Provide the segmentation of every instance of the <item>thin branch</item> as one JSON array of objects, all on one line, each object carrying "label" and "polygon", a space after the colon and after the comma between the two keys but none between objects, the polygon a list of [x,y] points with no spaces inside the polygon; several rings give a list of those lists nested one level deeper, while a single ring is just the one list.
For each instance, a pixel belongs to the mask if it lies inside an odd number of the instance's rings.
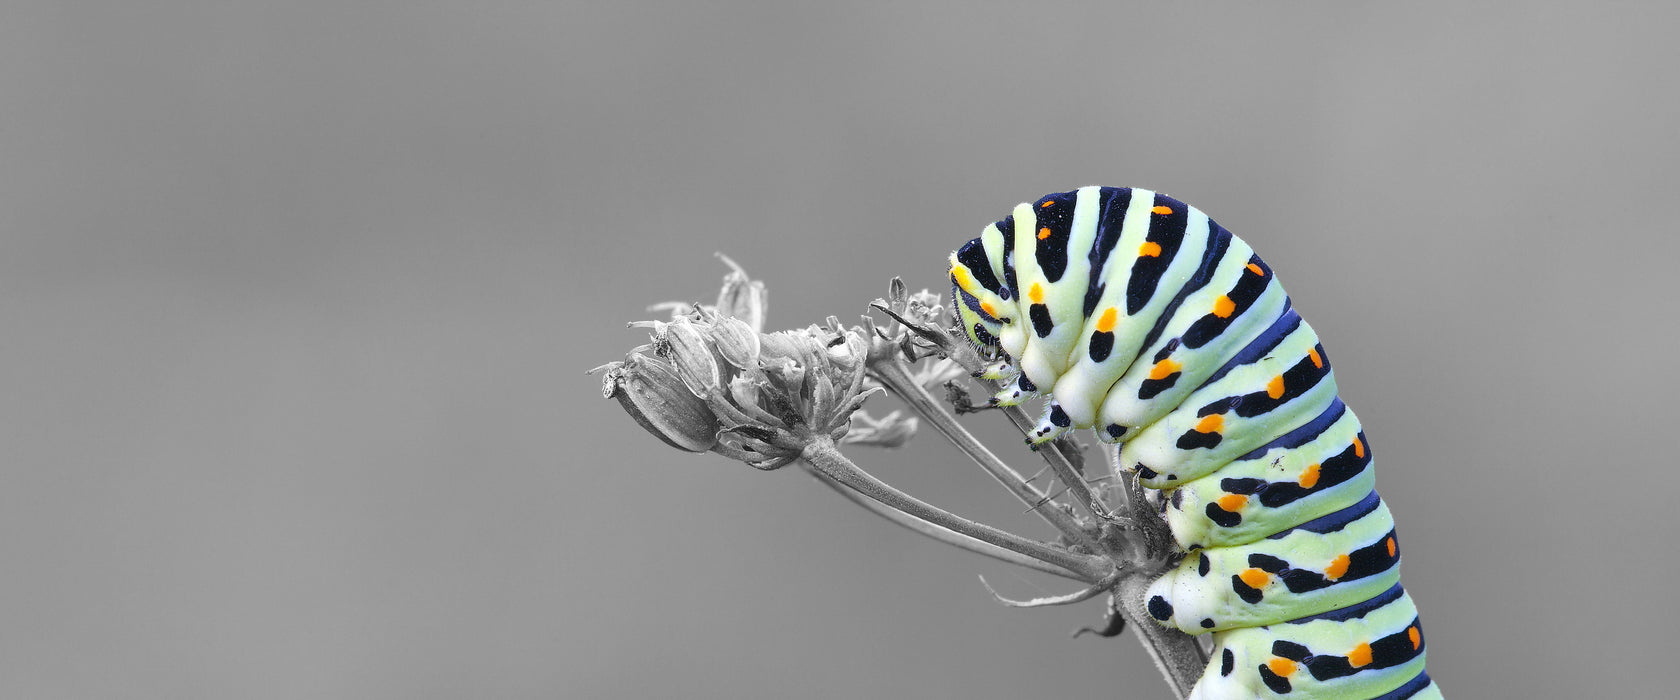
[{"label": "thin branch", "polygon": [[982,583],[998,602],[1011,607],[1028,608],[1066,605],[1085,601],[1112,590],[1122,574],[1117,570],[1108,576],[1081,590],[1068,594],[1025,600],[1015,600],[1004,597],[981,576],[980,579]]},{"label": "thin branch", "polygon": [[1121,482],[1121,502],[1118,523],[1110,526],[1132,531],[1126,537],[1103,538],[1109,553],[1118,560],[1133,563],[1137,567],[1126,571],[1114,589],[1111,606],[1132,628],[1169,685],[1180,698],[1187,697],[1208,664],[1208,655],[1194,636],[1177,629],[1160,625],[1147,611],[1147,589],[1171,563],[1172,536],[1164,520],[1156,515],[1150,505],[1143,497],[1143,487],[1133,474],[1121,470],[1118,460],[1118,449],[1109,449],[1107,464],[1111,474],[1118,476]]},{"label": "thin branch", "polygon": [[[1113,516],[1108,507],[1091,490],[1080,474],[1075,470],[1069,457],[1063,451],[1063,446],[1053,441],[1036,446],[1036,450],[1046,461],[1071,492],[1075,501],[1095,516],[1104,520],[1112,520]],[[1025,434],[1029,434],[1036,426],[1036,422],[1019,406],[1007,406],[1002,408],[1006,416]]]},{"label": "thin branch", "polygon": [[1179,630],[1162,626],[1147,614],[1145,607],[1147,589],[1155,577],[1155,573],[1127,573],[1114,591],[1121,612],[1178,698],[1187,697],[1206,667],[1208,660],[1196,638]]},{"label": "thin branch", "polygon": [[889,507],[953,531],[988,543],[1077,573],[1082,580],[1094,582],[1106,576],[1114,567],[1106,558],[1078,553],[1054,547],[954,515],[901,492],[864,471],[844,456],[825,435],[810,440],[801,456],[814,467],[844,485]]},{"label": "thin branch", "polygon": [[944,543],[1008,563],[1075,580],[1081,580],[1078,574],[950,530],[910,516],[885,506],[846,487],[824,472],[813,468],[808,471],[816,480],[862,507],[896,524]]},{"label": "thin branch", "polygon": [[902,358],[894,357],[871,364],[871,369],[878,380],[925,418],[952,443],[978,464],[995,480],[1024,504],[1071,540],[1095,548],[1096,540],[1070,514],[1053,507],[1044,507],[1051,500],[970,434],[941,403],[937,401],[914,379]]},{"label": "thin branch", "polygon": [[1110,472],[1120,480],[1121,514],[1116,520],[1123,527],[1130,527],[1140,531],[1140,536],[1125,538],[1116,543],[1115,553],[1120,554],[1123,560],[1136,563],[1142,568],[1164,569],[1170,563],[1165,559],[1176,547],[1169,527],[1145,497],[1145,488],[1134,473],[1122,470],[1118,461],[1119,452],[1118,448],[1107,450],[1107,464]]},{"label": "thin branch", "polygon": [[[1092,493],[1060,446],[1051,445],[1039,450],[1055,472],[1068,486],[1081,506],[1100,519],[1111,520],[1110,511],[1103,502]],[[871,307],[883,312],[910,331],[949,351],[954,349],[962,352],[951,352],[951,359],[970,372],[975,373],[981,369],[981,360],[966,343],[957,343],[942,329],[921,326],[904,318],[885,305],[877,303]],[[1036,425],[1019,406],[1007,408],[1005,412],[1025,436],[1029,435]],[[898,365],[899,374],[908,376],[908,369],[902,357],[891,356],[881,365]],[[918,393],[926,397],[926,391],[910,380],[910,383]],[[999,478],[1000,482],[1013,491],[1013,486]],[[873,367],[879,374],[882,367]],[[1032,500],[1022,499],[1030,505]]]}]

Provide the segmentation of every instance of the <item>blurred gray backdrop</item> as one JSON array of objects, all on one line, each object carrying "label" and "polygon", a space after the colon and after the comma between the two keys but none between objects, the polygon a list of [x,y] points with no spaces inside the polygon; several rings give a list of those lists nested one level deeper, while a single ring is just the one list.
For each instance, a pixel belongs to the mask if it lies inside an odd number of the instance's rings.
[{"label": "blurred gray backdrop", "polygon": [[[1656,697],[1672,690],[1676,391],[1675,202],[1680,136],[1672,3],[1342,4],[784,4],[8,3],[0,11],[0,528],[0,696],[9,698],[1166,697],[1165,687],[1134,639],[1068,639],[1101,604],[1027,612],[994,605],[974,574],[1021,598],[1070,589],[918,538],[854,509],[794,469],[765,475],[715,456],[687,456],[646,437],[583,373],[646,339],[623,326],[655,301],[711,298],[728,253],[770,285],[773,328],[858,316],[894,275],[940,290],[945,254],[1020,201],[1090,183],[1163,189],[1207,211],[1263,252],[1331,350],[1344,396],[1364,420],[1406,548],[1406,581],[1423,612],[1432,671],[1450,697]],[[1049,534],[931,433],[901,451],[854,451],[865,467],[936,503],[1040,537]],[[975,418],[1012,461],[1032,463],[996,419]]]}]

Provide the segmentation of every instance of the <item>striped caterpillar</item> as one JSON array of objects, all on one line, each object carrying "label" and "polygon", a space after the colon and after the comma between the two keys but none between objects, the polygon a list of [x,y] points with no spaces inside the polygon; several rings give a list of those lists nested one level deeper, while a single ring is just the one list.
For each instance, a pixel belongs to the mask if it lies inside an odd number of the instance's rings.
[{"label": "striped caterpillar", "polygon": [[1313,330],[1296,312],[1271,270],[1248,246],[1200,211],[1167,196],[1142,189],[1087,187],[1021,204],[950,256],[954,311],[970,340],[991,363],[982,376],[1007,383],[993,401],[1007,406],[1047,393],[1047,408],[1028,440],[1042,443],[1074,428],[1094,428],[1102,441],[1119,444],[1119,463],[1160,494],[1164,516],[1184,559],[1150,586],[1147,611],[1160,623],[1192,634],[1213,633],[1213,656],[1190,698],[1440,698],[1439,690],[1424,671],[1425,649],[1415,607],[1399,582],[1399,553],[1390,512],[1375,492],[1369,445],[1354,414],[1339,400],[1329,362]]}]

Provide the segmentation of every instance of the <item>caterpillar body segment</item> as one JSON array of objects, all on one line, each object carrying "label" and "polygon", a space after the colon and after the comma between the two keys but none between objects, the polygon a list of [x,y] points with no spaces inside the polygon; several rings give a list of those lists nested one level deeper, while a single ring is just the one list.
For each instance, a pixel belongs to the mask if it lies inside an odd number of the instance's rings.
[{"label": "caterpillar body segment", "polygon": [[1145,485],[1154,488],[1169,487],[1216,471],[1232,460],[1317,417],[1336,399],[1335,382],[1312,329],[1303,322],[1272,347],[1253,343],[1169,413],[1143,429],[1121,446],[1120,461],[1136,471]]},{"label": "caterpillar body segment", "polygon": [[1265,333],[1267,343],[1291,329],[1284,315],[1290,304],[1280,285],[1265,285],[1250,303],[1239,312],[1234,309],[1227,320],[1216,313],[1224,308],[1221,298],[1244,298],[1246,289],[1271,272],[1261,263],[1256,263],[1252,250],[1240,240],[1230,236],[1229,253],[1212,283],[1186,298],[1183,308],[1208,310],[1205,314],[1184,313],[1173,316],[1162,335],[1109,391],[1102,405],[1099,434],[1106,434],[1112,426],[1121,426],[1129,435],[1163,417],[1241,351]]},{"label": "caterpillar body segment", "polygon": [[1035,395],[1049,395],[1044,417],[1028,438],[1039,443],[1076,428],[1093,428],[1105,442],[1117,443],[1119,464],[1162,495],[1163,516],[1186,557],[1149,587],[1146,606],[1156,621],[1192,634],[1212,632],[1216,652],[1191,698],[1439,698],[1441,692],[1423,671],[1424,645],[1415,607],[1399,584],[1399,549],[1392,516],[1376,492],[1369,447],[1356,416],[1338,399],[1334,373],[1316,333],[1295,311],[1272,271],[1249,246],[1198,210],[1163,194],[1141,189],[1087,187],[1022,204],[951,256],[951,273],[957,318],[982,355],[997,361],[984,375],[1011,382],[994,400],[1012,405]]},{"label": "caterpillar body segment", "polygon": [[1069,251],[1090,249],[1094,242],[1098,197],[1076,194],[1046,197],[1035,205],[1018,207],[1016,211],[1015,250],[1033,250],[1031,255],[1016,255],[1015,273],[1026,303],[1023,328],[1024,346],[1016,355],[1023,373],[1038,387],[1049,388],[1068,369],[1073,348],[1079,339],[1081,329],[1080,314],[1091,271],[1088,265],[1078,264]]},{"label": "caterpillar body segment", "polygon": [[1255,698],[1312,699],[1437,700],[1443,696],[1424,670],[1425,646],[1414,605],[1401,586],[1396,585],[1371,599],[1345,609],[1275,625],[1238,629],[1214,635],[1213,660],[1188,698],[1206,700],[1247,700]]},{"label": "caterpillar body segment", "polygon": [[1260,540],[1242,545],[1199,550],[1185,557],[1178,567],[1155,581],[1149,590],[1149,599],[1163,602],[1150,608],[1151,615],[1164,624],[1195,633],[1267,625],[1342,608],[1370,598],[1398,583],[1398,550],[1391,516],[1373,492],[1358,505]]},{"label": "caterpillar body segment", "polygon": [[1199,548],[1225,547],[1250,542],[1354,505],[1375,489],[1375,479],[1359,421],[1338,401],[1315,421],[1324,421],[1324,428],[1315,433],[1311,424],[1229,463],[1216,472],[1183,484],[1169,493],[1164,514],[1179,546],[1187,551]]},{"label": "caterpillar body segment", "polygon": [[[1096,280],[1086,302],[1091,309],[1081,329],[1082,342],[1072,360],[1072,369],[1057,380],[1053,395],[1075,425],[1095,425],[1102,419],[1101,412],[1114,384],[1136,368],[1140,350],[1161,335],[1160,318],[1170,318],[1173,308],[1182,302],[1180,295],[1167,293],[1161,281],[1189,280],[1180,288],[1186,291],[1212,273],[1213,261],[1231,238],[1198,211],[1163,195],[1134,191],[1133,197],[1153,203],[1146,216],[1128,211],[1115,245],[1118,251],[1139,250],[1135,263],[1111,250],[1107,256],[1094,254],[1105,266],[1104,272],[1114,276],[1110,281]],[[1170,261],[1157,260],[1170,252],[1177,254]],[[1172,235],[1172,231],[1191,231],[1200,233]]]}]

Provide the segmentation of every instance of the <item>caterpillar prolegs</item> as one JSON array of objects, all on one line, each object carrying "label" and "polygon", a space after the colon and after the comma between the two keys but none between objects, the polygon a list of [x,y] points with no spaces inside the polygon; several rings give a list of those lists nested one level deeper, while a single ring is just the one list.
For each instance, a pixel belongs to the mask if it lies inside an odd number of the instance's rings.
[{"label": "caterpillar prolegs", "polygon": [[1158,621],[1192,634],[1213,632],[1214,655],[1192,698],[1439,698],[1440,692],[1424,671],[1425,647],[1415,608],[1399,582],[1399,551],[1390,513],[1374,490],[1371,451],[1356,417],[1338,398],[1330,363],[1313,330],[1296,312],[1268,266],[1245,244],[1197,209],[1162,194],[1140,189],[1087,187],[1021,204],[951,256],[954,310],[971,341],[992,361],[984,376],[1008,382],[994,400],[1005,405],[1048,394],[1046,413],[1028,440],[1041,443],[1074,428],[1094,428],[1104,442],[1119,443],[1119,464],[1134,471],[1143,485],[1161,491],[1165,518],[1185,558],[1150,587],[1147,609]]}]

